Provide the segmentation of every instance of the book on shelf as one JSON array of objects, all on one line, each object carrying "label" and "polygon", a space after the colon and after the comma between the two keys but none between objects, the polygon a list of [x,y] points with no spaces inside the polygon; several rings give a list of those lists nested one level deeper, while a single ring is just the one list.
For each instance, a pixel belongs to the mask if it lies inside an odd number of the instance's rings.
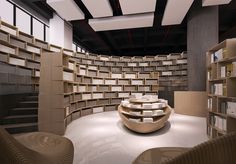
[{"label": "book on shelf", "polygon": [[212,98],[208,98],[208,108],[211,112],[212,110]]},{"label": "book on shelf", "polygon": [[236,116],[236,102],[227,102],[227,114]]},{"label": "book on shelf", "polygon": [[227,102],[222,102],[221,101],[220,106],[219,112],[223,114],[226,114],[227,112],[227,107],[228,109],[227,105],[228,107]]},{"label": "book on shelf", "polygon": [[141,115],[141,112],[133,111],[128,112],[132,115],[136,115],[137,116]]},{"label": "book on shelf", "polygon": [[137,119],[129,118],[129,121],[136,122],[136,123],[141,122],[141,119]]},{"label": "book on shelf", "polygon": [[153,118],[143,118],[143,122],[146,123],[152,123],[153,122]]},{"label": "book on shelf", "polygon": [[162,110],[154,110],[153,113],[155,115],[160,115],[164,114],[164,111]]},{"label": "book on shelf", "polygon": [[72,73],[63,71],[63,80],[72,81],[74,81],[74,74]]},{"label": "book on shelf", "polygon": [[223,95],[224,91],[223,93],[223,83],[219,83],[221,84],[213,84],[211,87],[211,93],[215,95]]},{"label": "book on shelf", "polygon": [[97,107],[93,108],[93,113],[99,113],[104,111],[103,107]]},{"label": "book on shelf", "polygon": [[179,59],[181,60],[177,60],[176,63],[177,64],[187,64],[187,59]]},{"label": "book on shelf", "polygon": [[219,49],[219,50],[213,53],[212,52],[211,59],[211,63],[212,63],[222,60],[224,57],[225,59],[226,49],[222,48],[224,49]]},{"label": "book on shelf", "polygon": [[146,116],[152,116],[153,115],[153,111],[149,110],[145,110],[144,112],[143,110],[143,115]]},{"label": "book on shelf", "polygon": [[222,66],[220,69],[220,77],[222,78],[226,77],[226,66]]},{"label": "book on shelf", "polygon": [[162,72],[162,76],[171,76],[172,75],[172,71],[164,71],[166,72]]},{"label": "book on shelf", "polygon": [[66,114],[67,117],[70,113],[70,107],[67,107],[65,108]]},{"label": "book on shelf", "polygon": [[226,83],[223,83],[223,96],[226,96],[227,94],[227,87]]},{"label": "book on shelf", "polygon": [[226,119],[219,116],[214,115],[210,117],[210,124],[220,130],[225,131],[226,131],[227,127],[226,124],[227,126],[226,121]]},{"label": "book on shelf", "polygon": [[231,62],[233,63],[228,64],[226,67],[227,76],[229,77],[232,76],[236,76],[236,62]]},{"label": "book on shelf", "polygon": [[212,78],[212,76],[211,71],[208,71],[207,74],[207,80],[211,80]]},{"label": "book on shelf", "polygon": [[231,76],[236,76],[236,62],[232,62],[232,66],[233,64],[232,68],[233,68]]},{"label": "book on shelf", "polygon": [[208,130],[208,135],[211,137],[213,137],[213,128],[209,127],[208,126],[207,132]]}]

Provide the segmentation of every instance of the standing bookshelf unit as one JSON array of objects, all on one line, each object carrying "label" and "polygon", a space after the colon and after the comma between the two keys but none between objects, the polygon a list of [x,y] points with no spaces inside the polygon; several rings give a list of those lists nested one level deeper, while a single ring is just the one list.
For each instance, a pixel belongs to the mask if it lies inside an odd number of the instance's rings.
[{"label": "standing bookshelf unit", "polygon": [[[63,48],[61,52],[52,52],[44,53],[41,57],[40,82],[39,107],[39,129],[42,131],[52,132],[60,135],[64,134],[65,129],[68,124],[75,119],[84,116],[101,112],[109,111],[117,109],[122,100],[129,98],[132,95],[141,96],[147,94],[155,95],[158,93],[159,77],[159,73],[155,71],[147,73],[146,78],[140,78],[138,72],[126,72],[122,70],[123,66],[119,66],[123,73],[119,75],[112,76],[113,73],[110,68],[105,71],[99,71],[100,62],[93,54],[93,59],[89,59],[89,64],[85,64],[83,60],[77,60],[79,58],[77,54],[65,53]],[[107,60],[102,60],[103,64],[106,64]],[[139,65],[134,63],[130,68],[133,68],[133,65]]]},{"label": "standing bookshelf unit", "polygon": [[207,130],[207,135],[208,133],[209,138],[214,138],[232,132],[236,131],[236,39],[227,39],[214,47],[207,52],[207,81],[208,103]]}]

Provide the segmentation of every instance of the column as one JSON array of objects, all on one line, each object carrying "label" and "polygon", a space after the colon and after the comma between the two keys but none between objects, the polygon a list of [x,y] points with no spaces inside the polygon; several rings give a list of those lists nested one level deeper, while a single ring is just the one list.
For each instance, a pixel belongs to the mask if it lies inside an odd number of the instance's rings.
[{"label": "column", "polygon": [[213,46],[218,43],[219,31],[219,23],[218,18],[219,20],[218,6],[208,7],[201,7],[201,1],[193,6],[189,12],[189,15],[187,21],[187,40],[188,62],[188,86],[190,91],[206,91],[206,52]]}]

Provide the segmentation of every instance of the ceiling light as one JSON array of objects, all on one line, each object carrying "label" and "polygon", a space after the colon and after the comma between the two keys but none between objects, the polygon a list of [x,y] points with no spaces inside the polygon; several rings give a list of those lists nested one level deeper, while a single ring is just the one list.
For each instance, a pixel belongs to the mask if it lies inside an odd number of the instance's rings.
[{"label": "ceiling light", "polygon": [[228,4],[232,1],[230,0],[202,0],[202,6],[212,6],[217,5]]},{"label": "ceiling light", "polygon": [[168,0],[167,3],[164,14],[163,18],[162,23],[163,26],[168,25],[172,25],[181,24],[183,20],[191,6],[194,0]]},{"label": "ceiling light", "polygon": [[134,28],[149,27],[153,26],[154,17],[154,13],[148,13],[144,14],[131,15],[123,16],[119,16],[106,18],[94,19],[90,19],[89,21],[89,25],[96,31],[106,31],[110,30],[127,29]]},{"label": "ceiling light", "polygon": [[[104,17],[113,16],[113,11],[110,4],[109,0],[96,0],[96,2],[93,0],[82,0],[82,1],[89,11],[94,18]],[[95,4],[100,4],[98,5]]]},{"label": "ceiling light", "polygon": [[123,14],[125,15],[130,14],[143,13],[150,12],[154,12],[156,7],[156,0],[119,0],[122,11]]},{"label": "ceiling light", "polygon": [[84,14],[78,6],[74,1],[75,0],[47,0],[47,2],[60,16],[64,19],[68,21],[72,20],[76,20],[85,19]]}]

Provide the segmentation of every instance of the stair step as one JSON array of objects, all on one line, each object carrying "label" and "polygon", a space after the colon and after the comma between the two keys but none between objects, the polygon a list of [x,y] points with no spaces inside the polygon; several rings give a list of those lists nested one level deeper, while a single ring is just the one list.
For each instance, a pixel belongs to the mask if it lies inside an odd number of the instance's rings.
[{"label": "stair step", "polygon": [[23,100],[28,101],[38,101],[38,96],[28,96],[23,99]]},{"label": "stair step", "polygon": [[6,129],[9,133],[13,134],[20,133],[33,132],[38,131],[38,124],[36,123],[25,123],[21,124],[17,124],[3,125],[2,127]]},{"label": "stair step", "polygon": [[40,94],[37,92],[33,92],[28,94],[30,96],[38,96]]},{"label": "stair step", "polygon": [[10,115],[28,115],[37,114],[38,112],[38,108],[14,108],[10,110]]},{"label": "stair step", "polygon": [[30,104],[34,103],[32,104],[37,103],[39,102],[37,101],[23,101],[19,103],[25,103]]},{"label": "stair step", "polygon": [[21,101],[23,102],[19,102],[18,107],[22,107],[20,108],[27,107],[38,107],[38,101]]},{"label": "stair step", "polygon": [[36,115],[16,115],[12,116],[8,116],[2,119],[1,124],[5,125],[8,124],[12,124],[27,123],[33,123],[38,121],[38,116]]}]

